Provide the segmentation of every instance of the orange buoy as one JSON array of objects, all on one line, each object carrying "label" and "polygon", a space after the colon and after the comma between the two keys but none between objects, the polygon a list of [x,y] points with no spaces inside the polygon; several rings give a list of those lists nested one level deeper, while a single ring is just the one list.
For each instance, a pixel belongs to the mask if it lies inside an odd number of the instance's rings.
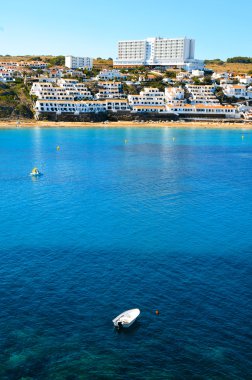
[{"label": "orange buoy", "polygon": [[156,310],[155,314],[156,312],[156,315],[159,315],[159,310]]}]

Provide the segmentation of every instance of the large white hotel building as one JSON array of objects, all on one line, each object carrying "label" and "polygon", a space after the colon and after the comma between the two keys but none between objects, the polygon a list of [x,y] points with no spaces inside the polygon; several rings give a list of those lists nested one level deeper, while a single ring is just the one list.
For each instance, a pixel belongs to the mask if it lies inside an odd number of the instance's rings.
[{"label": "large white hotel building", "polygon": [[89,57],[82,57],[66,56],[65,59],[65,66],[71,69],[84,68],[91,70],[93,66],[93,59]]},{"label": "large white hotel building", "polygon": [[176,67],[191,71],[195,69],[201,69],[205,66],[203,61],[194,59],[195,43],[195,39],[181,38],[163,38],[158,37],[154,38],[148,38],[144,40],[118,41],[118,58],[114,62],[115,67],[149,66],[155,66]]}]

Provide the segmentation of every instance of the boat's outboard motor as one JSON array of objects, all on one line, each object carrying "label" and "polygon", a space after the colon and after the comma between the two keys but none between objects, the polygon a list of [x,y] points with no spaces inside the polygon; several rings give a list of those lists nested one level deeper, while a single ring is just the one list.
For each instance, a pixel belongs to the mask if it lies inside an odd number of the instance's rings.
[{"label": "boat's outboard motor", "polygon": [[119,329],[123,327],[122,322],[118,322],[118,327]]}]

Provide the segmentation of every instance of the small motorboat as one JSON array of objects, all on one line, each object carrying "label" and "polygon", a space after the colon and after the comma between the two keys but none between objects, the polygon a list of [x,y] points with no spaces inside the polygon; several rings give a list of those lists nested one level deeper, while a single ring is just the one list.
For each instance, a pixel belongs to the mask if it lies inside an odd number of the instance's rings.
[{"label": "small motorboat", "polygon": [[125,327],[123,328],[127,328],[131,326],[135,321],[139,315],[140,314],[140,310],[138,309],[133,309],[125,311],[112,320],[113,323],[115,327],[120,328]]},{"label": "small motorboat", "polygon": [[30,176],[36,176],[37,177],[43,175],[38,169],[39,168],[34,167],[32,170],[32,173],[31,171]]}]

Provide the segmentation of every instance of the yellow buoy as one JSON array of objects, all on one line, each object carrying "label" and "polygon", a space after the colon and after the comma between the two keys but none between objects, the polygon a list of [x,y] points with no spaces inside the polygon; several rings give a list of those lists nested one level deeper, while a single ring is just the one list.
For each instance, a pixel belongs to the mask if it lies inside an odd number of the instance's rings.
[{"label": "yellow buoy", "polygon": [[60,150],[60,146],[57,146],[56,150],[57,149],[58,152]]}]

